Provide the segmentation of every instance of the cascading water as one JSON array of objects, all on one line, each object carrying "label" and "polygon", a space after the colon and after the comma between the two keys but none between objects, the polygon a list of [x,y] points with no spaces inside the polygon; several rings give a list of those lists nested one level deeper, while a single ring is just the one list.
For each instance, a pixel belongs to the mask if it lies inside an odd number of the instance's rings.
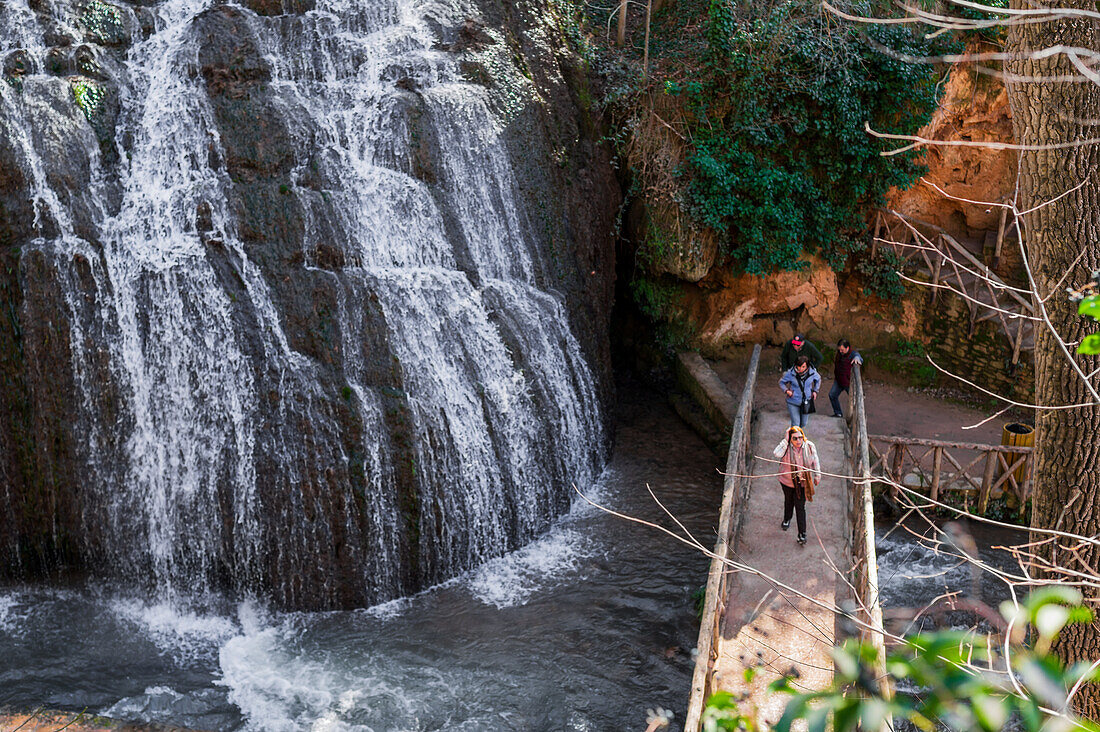
[{"label": "cascading water", "polygon": [[[24,286],[22,319],[45,315],[59,301],[73,389],[71,457],[81,472],[76,495],[81,553],[105,576],[144,583],[168,598],[213,589],[268,594],[281,604],[307,607],[372,604],[440,581],[532,539],[570,504],[571,484],[584,488],[599,474],[605,442],[595,373],[573,331],[545,241],[523,195],[503,139],[510,105],[522,105],[532,83],[509,66],[501,39],[483,52],[499,88],[472,83],[458,56],[440,49],[440,28],[457,28],[476,11],[462,3],[409,0],[321,0],[308,12],[267,17],[211,0],[168,0],[139,12],[98,2],[34,13],[23,0],[8,0],[0,21],[0,48],[32,59],[14,84],[0,85],[0,121],[35,199],[36,236],[22,243],[22,265],[52,272],[56,294]],[[64,80],[43,72],[51,62],[38,23],[81,29],[91,8],[110,29],[145,27],[144,35],[108,66],[109,84],[88,79],[77,48],[77,74]],[[87,173],[84,187],[56,174],[56,153],[27,117],[38,84],[69,91],[70,115]],[[26,336],[29,353],[58,348]]]}]

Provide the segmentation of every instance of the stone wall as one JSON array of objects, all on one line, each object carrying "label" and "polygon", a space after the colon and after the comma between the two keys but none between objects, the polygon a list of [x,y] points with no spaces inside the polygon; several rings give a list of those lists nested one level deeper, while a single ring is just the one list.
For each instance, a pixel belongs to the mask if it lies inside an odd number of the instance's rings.
[{"label": "stone wall", "polygon": [[[1032,351],[1022,351],[1016,364],[1012,364],[1012,345],[1008,340],[998,319],[979,322],[971,332],[969,311],[965,303],[959,297],[938,298],[935,306],[924,310],[925,343],[932,358],[943,368],[994,393],[1027,403],[1033,402],[1034,382],[1034,360]],[[941,384],[966,386],[953,379],[941,377]]]}]

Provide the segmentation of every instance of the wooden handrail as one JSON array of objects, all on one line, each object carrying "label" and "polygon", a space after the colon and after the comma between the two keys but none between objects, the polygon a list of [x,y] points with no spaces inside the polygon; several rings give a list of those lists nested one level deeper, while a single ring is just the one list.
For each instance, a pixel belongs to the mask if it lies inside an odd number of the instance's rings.
[{"label": "wooden handrail", "polygon": [[932,439],[903,436],[873,435],[868,435],[868,440],[884,442],[891,444],[908,444],[932,447],[943,447],[959,449],[1013,453],[1029,453],[1033,451],[1032,447],[1025,446],[993,445],[974,443],[946,441]]},{"label": "wooden handrail", "polygon": [[999,290],[1011,297],[1029,313],[1034,312],[1034,306],[1030,301],[1023,298],[1002,280],[943,228],[933,224],[916,219],[892,209],[886,209],[888,213],[916,228],[921,227],[933,230],[954,250],[961,255],[971,264],[978,268],[979,272],[997,286]]},{"label": "wooden handrail", "polygon": [[[862,634],[876,651],[874,677],[881,679],[883,696],[889,698],[893,694],[886,675],[885,633],[879,594],[879,583],[875,537],[870,452],[866,418],[865,399],[860,364],[854,363],[851,376],[851,453],[855,479],[851,483],[853,492],[853,520],[852,567],[856,574],[853,584],[859,594],[858,601],[867,614],[870,628]],[[888,715],[880,729],[885,732],[893,728],[893,718]]]},{"label": "wooden handrail", "polygon": [[996,285],[1008,295],[1012,297],[1029,312],[1035,311],[1032,303],[1021,296],[1010,286],[1002,280],[983,263],[979,260],[963,245],[944,229],[938,225],[923,221],[888,208],[887,213],[916,228],[928,229],[935,232],[949,247],[959,253],[969,263],[978,269],[980,274],[987,277]]},{"label": "wooden handrail", "polygon": [[[1033,446],[993,445],[898,436],[872,435],[868,445],[882,445],[882,450],[875,449],[876,460],[873,467],[882,466],[882,475],[900,484],[906,475],[915,469],[921,477],[920,488],[926,489],[933,500],[940,500],[944,491],[978,492],[978,511],[985,513],[993,490],[1009,491],[1018,499],[1021,516],[1026,508],[1026,502],[1030,497]],[[950,454],[947,450],[963,450],[979,454],[970,460],[960,460]],[[925,462],[931,453],[932,463],[930,479],[926,482],[924,477],[929,473]],[[925,452],[919,456],[909,448],[926,447]],[[981,468],[980,478],[970,472],[980,464]],[[945,462],[954,467],[953,474],[944,470]],[[952,477],[943,485],[946,474]]]},{"label": "wooden handrail", "polygon": [[753,350],[740,403],[732,429],[726,467],[723,495],[718,528],[718,536],[709,572],[697,647],[698,652],[693,675],[688,709],[685,718],[684,731],[698,731],[705,701],[712,691],[714,663],[716,650],[715,641],[719,635],[730,573],[725,562],[735,552],[740,537],[743,508],[750,482],[745,476],[751,449],[752,415],[755,384],[759,368],[761,347],[758,343]]}]

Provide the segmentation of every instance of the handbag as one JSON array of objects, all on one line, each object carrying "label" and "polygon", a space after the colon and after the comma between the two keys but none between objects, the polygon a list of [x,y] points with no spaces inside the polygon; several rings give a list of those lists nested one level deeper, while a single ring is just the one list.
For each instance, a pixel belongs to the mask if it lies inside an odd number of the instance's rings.
[{"label": "handbag", "polygon": [[808,400],[804,400],[801,405],[801,414],[812,414],[816,413],[815,398],[811,396]]}]

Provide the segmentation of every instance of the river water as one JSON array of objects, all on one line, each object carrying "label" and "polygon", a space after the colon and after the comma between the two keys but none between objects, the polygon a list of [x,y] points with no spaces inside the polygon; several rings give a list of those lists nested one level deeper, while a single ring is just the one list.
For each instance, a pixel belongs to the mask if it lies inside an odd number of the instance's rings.
[{"label": "river water", "polygon": [[[1001,602],[1010,598],[1011,594],[1005,582],[989,572],[976,571],[973,564],[961,559],[959,549],[950,544],[942,530],[947,524],[941,520],[930,522],[911,517],[902,524],[880,519],[876,525],[881,601],[886,617],[894,616],[892,631],[902,634],[947,628],[966,629],[980,621],[969,612],[951,611],[943,613],[925,612],[914,620],[908,620],[906,610],[920,611],[945,593],[958,592],[980,601],[996,612]],[[1027,530],[995,526],[967,518],[955,523],[955,533],[969,534],[978,557],[989,566],[1018,575],[1021,571],[1006,548],[1027,542]]]},{"label": "river water", "polygon": [[[87,709],[111,716],[218,730],[644,730],[647,708],[661,706],[681,716],[687,699],[698,628],[691,594],[705,582],[707,559],[654,530],[611,517],[580,501],[547,535],[524,548],[422,594],[364,610],[317,613],[274,613],[255,603],[230,604],[207,598],[170,606],[106,592],[79,582],[63,586],[15,586],[0,590],[0,706]],[[662,513],[645,491],[647,482],[669,509],[710,544],[721,491],[720,463],[653,393],[620,394],[616,450],[592,497],[621,512],[657,520]]]}]

